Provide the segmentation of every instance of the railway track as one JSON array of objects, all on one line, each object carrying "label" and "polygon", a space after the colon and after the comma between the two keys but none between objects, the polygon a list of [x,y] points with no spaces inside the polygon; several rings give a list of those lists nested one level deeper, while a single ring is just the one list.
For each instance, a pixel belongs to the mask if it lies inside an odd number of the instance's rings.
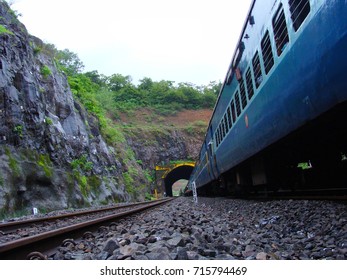
[{"label": "railway track", "polygon": [[84,234],[88,236],[98,229],[99,227],[110,223],[116,220],[145,210],[167,202],[173,200],[171,198],[150,202],[145,202],[105,208],[101,209],[84,211],[48,217],[20,221],[10,222],[0,224],[0,259],[45,259],[49,251],[62,244],[65,239],[69,240],[80,237]]}]

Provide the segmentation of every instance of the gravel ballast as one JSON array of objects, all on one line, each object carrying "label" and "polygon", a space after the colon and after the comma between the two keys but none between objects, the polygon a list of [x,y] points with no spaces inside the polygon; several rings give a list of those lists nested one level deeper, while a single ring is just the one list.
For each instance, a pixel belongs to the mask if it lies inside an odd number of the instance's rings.
[{"label": "gravel ballast", "polygon": [[130,218],[119,220],[107,227],[102,227],[95,235],[82,240],[77,240],[59,248],[50,258],[57,259],[142,260],[209,260],[213,259],[224,260],[255,260],[278,259],[282,260],[311,259],[347,259],[347,229],[346,204],[326,201],[289,200],[275,201],[254,201],[219,198],[199,198],[199,205],[194,205],[191,198],[181,197],[165,205],[136,215]]}]

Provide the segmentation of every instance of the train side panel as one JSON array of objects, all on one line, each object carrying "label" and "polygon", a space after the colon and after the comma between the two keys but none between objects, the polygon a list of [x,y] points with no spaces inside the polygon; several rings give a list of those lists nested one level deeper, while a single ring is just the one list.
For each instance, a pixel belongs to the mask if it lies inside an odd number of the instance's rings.
[{"label": "train side panel", "polygon": [[216,154],[218,163],[222,173],[228,170],[259,151],[331,108],[335,105],[347,99],[347,84],[342,76],[347,63],[347,58],[345,54],[347,38],[346,34],[347,22],[344,17],[347,13],[347,6],[341,1],[341,5],[331,6],[327,4],[322,7],[313,15],[303,33],[298,37],[293,45],[287,47],[283,56],[274,67],[258,93],[240,116],[234,127],[218,148]]},{"label": "train side panel", "polygon": [[[347,2],[343,0],[335,1],[307,1],[301,0],[269,1],[253,1],[250,12],[247,19],[223,86],[213,113],[203,147],[206,163],[193,173],[192,177],[197,183],[198,188],[214,181],[223,179],[223,174],[234,168],[272,144],[278,141],[322,114],[347,100],[347,83],[344,76],[344,71],[347,65],[347,57],[345,53],[347,46]],[[300,8],[300,14],[295,12]]]}]

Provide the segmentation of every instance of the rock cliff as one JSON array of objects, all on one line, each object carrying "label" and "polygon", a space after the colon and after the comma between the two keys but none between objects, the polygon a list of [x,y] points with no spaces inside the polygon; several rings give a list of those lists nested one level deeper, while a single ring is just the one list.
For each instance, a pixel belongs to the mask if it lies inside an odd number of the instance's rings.
[{"label": "rock cliff", "polygon": [[[149,191],[148,172],[143,170],[154,166],[159,162],[171,159],[181,159],[196,157],[200,143],[199,139],[189,140],[185,135],[178,131],[155,134],[148,132],[144,134],[132,133],[123,144],[110,146],[101,135],[98,118],[87,112],[73,96],[64,73],[58,69],[49,48],[39,39],[28,34],[24,25],[20,23],[15,14],[4,1],[0,1],[0,215],[29,209],[35,207],[43,211],[96,204],[106,204],[112,202],[129,201],[133,199],[143,199],[144,193]],[[121,155],[129,149],[133,155],[126,160]]]},{"label": "rock cliff", "polygon": [[65,75],[56,68],[55,64],[41,40],[29,35],[24,26],[18,20],[6,3],[0,1],[0,23],[4,31],[0,35],[0,209],[4,212],[24,209],[30,207],[37,207],[41,209],[51,209],[71,207],[76,207],[93,203],[106,203],[110,201],[125,201],[130,200],[130,195],[126,191],[124,185],[120,179],[122,171],[122,165],[116,158],[114,149],[106,144],[99,131],[97,119],[86,112],[84,108],[73,98]]},{"label": "rock cliff", "polygon": [[171,161],[188,160],[193,160],[197,158],[201,145],[203,139],[204,133],[195,132],[191,135],[183,130],[175,129],[166,129],[160,130],[153,130],[138,129],[127,135],[127,142],[134,152],[136,158],[140,159],[143,163],[143,166],[148,166],[152,169],[154,169],[156,165],[166,164]]}]

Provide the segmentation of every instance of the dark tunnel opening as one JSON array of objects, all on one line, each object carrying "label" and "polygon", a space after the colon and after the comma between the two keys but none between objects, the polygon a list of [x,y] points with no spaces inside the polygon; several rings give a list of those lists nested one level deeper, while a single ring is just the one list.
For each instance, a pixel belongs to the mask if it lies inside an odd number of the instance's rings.
[{"label": "dark tunnel opening", "polygon": [[175,168],[168,173],[164,180],[165,187],[165,191],[167,196],[173,196],[173,194],[172,187],[175,182],[181,179],[189,180],[191,174],[194,168],[193,166],[187,165],[183,165],[176,168]]}]

